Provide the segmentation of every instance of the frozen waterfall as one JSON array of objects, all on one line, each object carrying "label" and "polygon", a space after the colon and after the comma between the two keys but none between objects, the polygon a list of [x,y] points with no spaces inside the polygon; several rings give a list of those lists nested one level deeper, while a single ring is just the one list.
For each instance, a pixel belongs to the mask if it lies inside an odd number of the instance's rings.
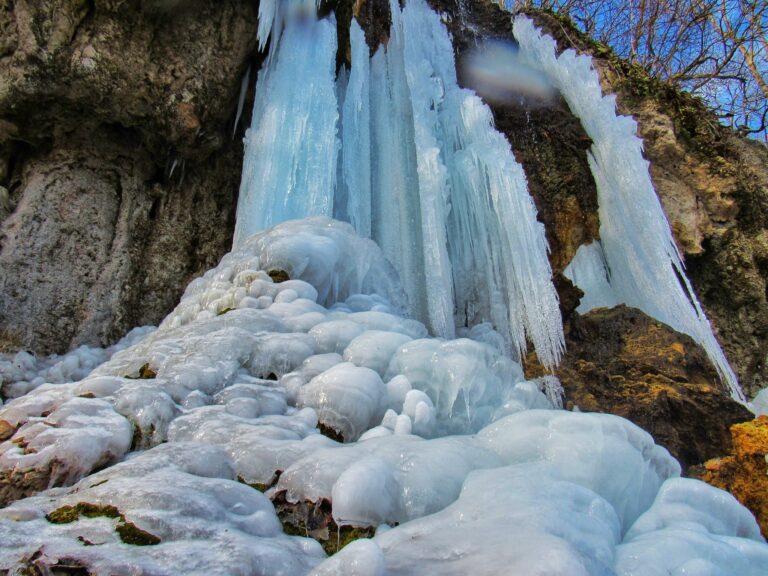
[{"label": "frozen waterfall", "polygon": [[[563,387],[554,375],[528,381],[515,358],[530,337],[543,363],[556,364],[564,342],[543,233],[522,171],[482,100],[457,86],[450,41],[439,17],[421,0],[391,3],[393,26],[387,48],[370,55],[359,25],[351,25],[352,69],[335,74],[336,23],[313,18],[314,0],[261,0],[259,39],[270,37],[271,54],[259,76],[253,124],[248,133],[235,247],[212,269],[190,283],[178,305],[156,329],[140,329],[109,350],[80,349],[64,358],[38,363],[25,351],[0,366],[0,378],[11,378],[15,398],[0,399],[0,485],[27,490],[0,504],[0,574],[40,573],[333,576],[457,575],[652,576],[675,574],[762,576],[768,572],[768,546],[753,515],[730,494],[681,474],[680,464],[645,431],[617,415],[562,410]],[[593,165],[600,188],[601,213],[614,219],[600,242],[581,247],[567,274],[588,291],[584,306],[611,305],[640,270],[620,268],[618,233],[625,233],[652,274],[670,262],[670,243],[661,261],[629,222],[638,206],[611,205],[611,194],[625,195],[628,187],[610,167],[605,142],[597,139]],[[620,122],[597,91],[604,122]],[[664,229],[663,214],[654,203],[647,218]],[[532,28],[523,30],[532,46],[547,45]],[[635,178],[639,167],[621,156]],[[579,60],[573,73],[589,72]],[[368,539],[350,527],[371,531]]]},{"label": "frozen waterfall", "polygon": [[235,246],[253,233],[289,219],[315,215],[333,215],[351,222],[359,233],[376,241],[396,268],[404,284],[412,316],[425,322],[434,334],[451,339],[460,331],[488,322],[502,336],[507,353],[515,359],[525,353],[527,338],[533,343],[541,363],[550,368],[556,367],[564,348],[561,318],[548,260],[544,226],[538,222],[524,174],[504,136],[494,129],[490,109],[472,92],[458,86],[451,42],[441,19],[421,0],[410,1],[403,9],[393,0],[391,37],[386,50],[381,47],[371,60],[362,30],[354,21],[351,30],[352,67],[348,76],[341,73],[336,93],[330,86],[335,48],[327,22],[287,24],[278,52],[261,72],[252,128],[248,132]]},{"label": "frozen waterfall", "polygon": [[[596,288],[601,291],[602,306],[613,300],[641,309],[649,315],[690,336],[702,346],[728,386],[733,398],[742,402],[746,401],[737,379],[717,341],[687,277],[667,219],[651,180],[647,162],[642,155],[642,141],[637,135],[636,124],[632,118],[617,115],[615,95],[603,96],[599,78],[588,56],[579,56],[572,50],[567,50],[557,57],[555,41],[535,28],[533,22],[525,17],[517,17],[514,22],[514,34],[519,43],[522,60],[531,67],[543,71],[559,90],[593,142],[589,157],[589,162],[598,190],[601,243],[610,272],[610,286],[614,296],[606,296],[606,284],[581,286],[586,291]],[[593,270],[587,273],[593,281],[599,276],[600,262],[580,250],[570,269],[593,266]]]}]

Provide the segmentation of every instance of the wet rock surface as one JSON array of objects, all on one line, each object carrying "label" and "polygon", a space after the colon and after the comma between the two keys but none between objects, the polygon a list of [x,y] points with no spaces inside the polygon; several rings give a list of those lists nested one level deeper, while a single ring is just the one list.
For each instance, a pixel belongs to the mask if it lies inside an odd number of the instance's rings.
[{"label": "wet rock surface", "polygon": [[755,514],[763,535],[768,537],[768,416],[760,416],[755,420],[731,426],[731,433],[733,440],[733,450],[727,456],[710,460],[694,471],[696,477],[717,487],[730,492],[745,506]]},{"label": "wet rock surface", "polygon": [[[565,390],[565,408],[592,412],[604,412],[623,416],[651,433],[657,442],[669,450],[685,468],[729,451],[731,446],[729,426],[750,419],[752,414],[744,407],[731,399],[711,367],[703,350],[689,338],[650,318],[638,310],[624,306],[611,309],[597,309],[583,316],[575,314],[566,333],[567,352],[556,372]],[[526,375],[544,375],[531,354],[526,365]]]}]

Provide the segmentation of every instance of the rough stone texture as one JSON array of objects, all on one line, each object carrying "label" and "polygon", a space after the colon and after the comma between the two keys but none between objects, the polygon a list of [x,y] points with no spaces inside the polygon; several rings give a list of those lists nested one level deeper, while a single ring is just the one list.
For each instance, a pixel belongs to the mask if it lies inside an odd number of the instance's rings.
[{"label": "rough stone texture", "polygon": [[[566,409],[577,407],[583,411],[612,413],[627,418],[649,432],[680,461],[684,469],[730,450],[729,425],[751,419],[750,411],[731,399],[719,384],[715,373],[702,349],[691,339],[650,318],[639,310],[623,306],[610,309],[597,309],[583,316],[574,315],[567,327],[566,338],[567,352],[556,372],[565,390]],[[526,361],[526,373],[531,376],[546,375],[532,353]]]},{"label": "rough stone texture", "polygon": [[53,460],[49,465],[41,469],[22,470],[16,469],[7,470],[0,472],[0,507],[6,506],[12,502],[38,493],[50,487],[52,476],[55,476],[55,469],[61,465],[58,461]]},{"label": "rough stone texture", "polygon": [[703,467],[698,468],[696,476],[702,480],[732,493],[739,501],[753,512],[759,523],[763,536],[768,537],[768,416],[761,416],[755,420],[732,426],[733,452],[728,456],[707,461]]},{"label": "rough stone texture", "polygon": [[156,323],[172,308],[189,280],[214,265],[230,246],[242,159],[242,137],[232,138],[234,115],[242,77],[254,52],[257,3],[246,0],[137,1],[22,0],[0,4],[0,350],[27,348],[40,352],[61,352],[80,343],[108,345],[136,325]]}]

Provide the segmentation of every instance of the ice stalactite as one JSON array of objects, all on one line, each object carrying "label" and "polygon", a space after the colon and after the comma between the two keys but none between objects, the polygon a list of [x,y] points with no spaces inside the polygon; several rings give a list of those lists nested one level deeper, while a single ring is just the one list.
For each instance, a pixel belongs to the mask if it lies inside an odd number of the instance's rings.
[{"label": "ice stalactite", "polygon": [[309,17],[314,17],[320,0],[259,0],[259,22],[257,36],[260,50],[264,50],[270,37],[272,42],[272,54],[273,54],[282,34],[284,23],[295,19],[303,14]]},{"label": "ice stalactite", "polygon": [[283,32],[282,42],[259,74],[251,128],[246,132],[246,147],[235,231],[234,246],[239,246],[252,234],[287,220],[316,215],[332,215],[339,141],[337,134],[338,115],[335,81],[336,27],[334,18],[321,20],[309,19],[295,19],[288,21]]},{"label": "ice stalactite", "polygon": [[[450,38],[438,15],[421,0],[413,0],[401,11],[397,2],[391,2],[392,30],[386,52],[379,50],[371,62],[372,186],[371,233],[402,275],[415,315],[429,324],[433,333],[451,339],[458,328],[490,322],[505,339],[507,352],[514,357],[525,352],[527,338],[531,339],[542,362],[550,368],[557,364],[564,345],[557,296],[552,283],[543,226],[536,219],[536,213],[521,166],[517,163],[505,138],[494,128],[490,109],[473,93],[458,86]],[[368,132],[355,133],[345,121],[342,155],[368,152],[363,145]],[[356,71],[354,63],[344,109],[360,90],[352,81]],[[342,179],[360,178],[345,168]],[[355,223],[357,230],[365,235],[367,229]],[[365,167],[365,158],[352,164]],[[361,33],[359,51],[365,50]],[[352,191],[348,181],[341,188]],[[353,33],[353,58],[356,49]]]},{"label": "ice stalactite", "polygon": [[352,57],[352,65],[345,89],[343,103],[340,97],[342,141],[346,144],[341,151],[342,177],[337,187],[336,200],[340,210],[336,214],[351,223],[360,235],[367,238],[371,238],[371,184],[370,85],[370,64],[369,51],[363,31],[357,22],[353,19],[350,34]]},{"label": "ice stalactite", "polygon": [[542,363],[551,368],[557,364],[564,348],[561,317],[547,256],[548,246],[521,167],[515,160],[508,142],[493,126],[491,111],[473,92],[458,87],[451,40],[438,15],[422,0],[411,0],[402,11],[397,2],[391,1],[392,25],[389,43],[371,59],[362,29],[353,21],[350,36],[353,64],[348,75],[343,69],[334,85],[333,64],[336,47],[331,22],[288,17],[280,45],[275,48],[259,78],[252,128],[248,131],[246,155],[236,227],[235,247],[249,235],[289,219],[329,214],[351,222],[359,234],[377,241],[400,275],[409,299],[410,314],[428,324],[433,334],[452,339],[458,330],[489,322],[504,339],[507,354],[516,358],[525,352],[528,339],[532,341]]},{"label": "ice stalactite", "polygon": [[610,284],[617,299],[644,312],[677,330],[689,335],[704,348],[735,399],[744,402],[745,398],[687,277],[667,219],[651,180],[647,163],[642,154],[643,143],[636,133],[636,123],[632,118],[616,115],[616,100],[614,95],[603,96],[597,71],[592,66],[591,58],[577,55],[573,50],[567,50],[557,57],[555,40],[537,30],[530,19],[522,16],[514,20],[514,34],[520,45],[520,54],[526,64],[545,73],[559,90],[593,142],[589,157],[589,162],[598,190],[601,241],[610,273]]},{"label": "ice stalactite", "polygon": [[580,246],[572,260],[566,268],[563,273],[573,284],[581,289],[584,293],[577,310],[580,314],[584,314],[593,309],[603,307],[612,307],[621,303],[617,298],[610,281],[610,274],[601,242],[597,240],[592,243]]}]

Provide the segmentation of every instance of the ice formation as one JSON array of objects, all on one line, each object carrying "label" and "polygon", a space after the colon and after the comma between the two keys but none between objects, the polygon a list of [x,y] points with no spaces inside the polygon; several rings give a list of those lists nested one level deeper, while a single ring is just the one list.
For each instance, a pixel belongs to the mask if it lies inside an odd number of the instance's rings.
[{"label": "ice formation", "polygon": [[38,358],[26,351],[21,351],[15,354],[0,354],[0,376],[1,396],[7,399],[16,398],[43,384],[50,383],[55,384],[78,381],[84,378],[95,368],[106,361],[116,353],[134,344],[155,328],[152,327],[140,327],[132,330],[123,338],[115,344],[106,348],[101,348],[83,345],[68,353],[61,355],[54,354],[47,357]]},{"label": "ice formation", "polygon": [[[356,234],[352,225],[323,216],[288,221],[251,235],[246,222],[234,250],[188,287],[179,305],[155,331],[146,330],[89,374],[48,370],[43,377],[61,381],[39,385],[0,407],[0,486],[40,493],[0,508],[0,572],[88,568],[92,573],[349,575],[442,574],[656,575],[711,574],[763,575],[768,571],[768,548],[752,515],[727,493],[680,476],[680,465],[645,432],[621,417],[558,410],[563,388],[553,376],[525,382],[521,366],[510,357],[510,336],[497,330],[502,320],[484,314],[517,306],[509,325],[541,336],[536,349],[558,355],[557,334],[547,318],[536,327],[525,323],[540,290],[549,291],[551,282],[538,257],[517,250],[545,250],[543,238],[527,218],[535,214],[509,150],[492,132],[487,110],[475,96],[456,87],[444,28],[421,0],[411,0],[401,14],[397,4],[389,50],[379,50],[370,63],[369,89],[360,60],[361,31],[352,28],[353,58],[361,67],[340,80],[343,140],[371,141],[372,159],[371,233],[385,249]],[[412,186],[450,195],[443,226],[452,277],[440,290],[480,301],[480,309],[462,311],[473,319],[456,329],[457,339],[429,337],[426,325],[406,316],[415,278],[426,258],[425,252],[408,261],[406,248],[423,239],[423,228],[406,219],[376,220],[383,201],[421,216],[437,198],[407,197]],[[271,497],[290,504],[330,502],[336,524],[377,528],[373,538],[354,541],[330,559],[314,539],[284,534]],[[288,91],[287,57],[325,59],[331,43],[307,43],[311,34],[326,35],[328,24],[301,23],[310,36],[292,38],[294,22],[290,19],[261,83]],[[334,157],[335,136],[314,141],[317,160],[350,183],[353,163]],[[281,143],[281,169],[297,175],[312,156],[298,137]],[[458,206],[489,219],[493,209],[514,217],[520,231],[508,232],[494,221],[459,222]],[[455,272],[486,274],[483,281],[506,293],[464,293]],[[355,186],[347,186],[343,209],[357,227],[367,218],[367,204],[349,200]],[[324,87],[323,97],[337,101],[325,67],[306,76]],[[26,356],[17,358],[19,378],[35,380],[39,367]],[[370,136],[365,136],[365,105],[352,105],[370,89]],[[264,12],[283,31],[277,2],[262,2]],[[288,135],[275,123],[261,134],[263,144]],[[514,269],[501,266],[502,244],[515,254]],[[429,166],[438,168],[443,188],[430,181]],[[285,113],[275,92],[272,113]],[[335,109],[322,111],[329,128]],[[8,501],[20,497],[4,490],[0,496]],[[250,167],[270,165],[252,157]]]},{"label": "ice formation", "polygon": [[[278,54],[260,74],[252,127],[249,131],[234,246],[239,246],[248,235],[291,218],[324,214],[350,221],[359,233],[378,242],[403,279],[411,315],[427,324],[433,334],[452,339],[458,327],[471,327],[489,321],[504,340],[508,356],[516,358],[525,352],[528,338],[545,366],[554,368],[565,348],[557,296],[553,286],[543,225],[538,222],[523,170],[515,160],[508,142],[493,126],[491,111],[474,93],[458,86],[451,42],[441,19],[421,0],[412,0],[401,10],[398,2],[391,2],[392,25],[390,42],[370,60],[364,35],[356,21],[351,27],[352,67],[349,75],[341,73],[335,94],[329,85],[336,44],[326,38],[328,26],[318,23],[287,24]],[[337,133],[341,135],[340,168],[334,170],[338,150]]]},{"label": "ice formation", "polygon": [[[394,271],[374,242],[356,236],[351,225],[321,217],[285,223],[256,235],[189,286],[180,304],[160,325],[78,382],[42,385],[0,408],[0,474],[5,478],[42,478],[55,488],[0,509],[0,570],[16,571],[22,566],[84,565],[96,573],[217,574],[495,574],[502,571],[531,574],[649,574],[703,566],[711,573],[763,574],[768,563],[768,551],[753,517],[729,495],[695,481],[679,479],[680,465],[644,431],[616,416],[567,412],[552,408],[560,393],[556,378],[525,382],[520,368],[482,325],[456,340],[429,338],[422,323],[399,316],[395,302],[405,298]],[[288,503],[331,501],[333,518],[339,525],[378,526],[374,539],[354,543],[329,559],[314,540],[284,534],[269,498],[279,494]],[[291,280],[276,283],[268,273],[288,270]],[[265,496],[245,484],[269,486]]]},{"label": "ice formation", "polygon": [[[545,73],[561,93],[593,142],[589,156],[589,162],[598,190],[601,243],[610,272],[609,291],[601,278],[597,246],[580,251],[570,270],[589,283],[584,288],[590,299],[602,305],[612,300],[611,291],[616,300],[638,308],[675,329],[689,335],[702,345],[736,400],[746,402],[736,377],[717,341],[687,277],[667,219],[651,180],[647,163],[642,154],[642,141],[637,135],[635,122],[632,118],[616,115],[616,95],[603,96],[598,74],[588,56],[580,56],[568,49],[558,56],[555,41],[535,28],[531,19],[521,16],[514,20],[514,34],[520,45],[520,54],[524,63]],[[590,289],[598,291],[595,295],[589,294]]]},{"label": "ice formation", "polygon": [[287,21],[280,44],[274,46],[266,66],[259,72],[251,127],[246,133],[246,148],[236,221],[234,245],[239,247],[252,234],[286,220],[316,215],[332,216],[338,151],[337,124],[338,117],[335,79],[336,27],[334,19],[292,18]]}]

